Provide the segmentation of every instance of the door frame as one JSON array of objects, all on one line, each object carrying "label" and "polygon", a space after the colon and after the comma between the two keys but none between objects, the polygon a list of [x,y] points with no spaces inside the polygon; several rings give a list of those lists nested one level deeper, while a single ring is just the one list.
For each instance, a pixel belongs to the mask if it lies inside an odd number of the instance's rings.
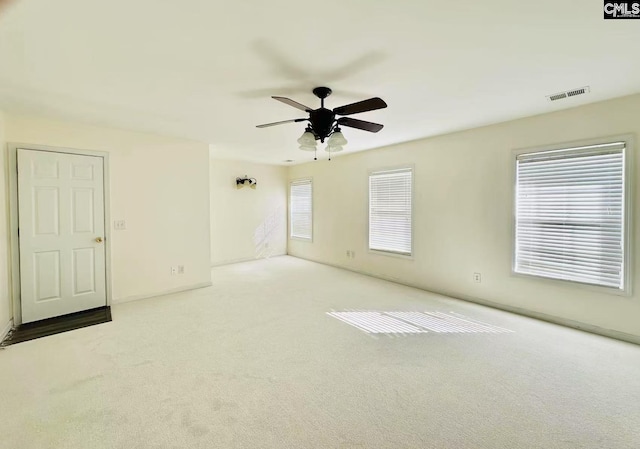
[{"label": "door frame", "polygon": [[111,239],[110,190],[109,153],[102,151],[84,150],[69,148],[11,142],[7,144],[8,149],[9,191],[9,226],[11,263],[11,291],[14,328],[22,323],[20,269],[20,253],[18,229],[19,223],[18,178],[17,150],[21,149],[87,156],[99,157],[103,158],[103,177],[105,248],[106,306],[110,306],[112,302],[111,249]]}]

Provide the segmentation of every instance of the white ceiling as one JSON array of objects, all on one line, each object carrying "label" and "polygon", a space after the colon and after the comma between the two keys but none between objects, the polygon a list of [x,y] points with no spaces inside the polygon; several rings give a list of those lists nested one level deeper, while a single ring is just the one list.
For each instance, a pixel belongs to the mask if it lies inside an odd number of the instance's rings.
[{"label": "white ceiling", "polygon": [[[303,112],[268,98],[279,94],[316,108],[320,104],[310,91],[314,86],[327,85],[335,91],[326,104],[333,107],[380,95],[390,107],[353,117],[383,123],[385,127],[378,135],[346,128],[347,152],[363,150],[640,92],[640,59],[635,48],[640,40],[640,27],[634,20],[603,21],[602,1],[541,0],[525,3],[508,0],[411,1],[361,0],[312,2],[280,0],[222,1],[200,0],[16,0],[0,9],[0,108],[188,138],[210,143],[214,156],[271,163],[292,159],[298,162],[310,161],[312,154],[297,150],[296,140],[305,126],[300,123],[265,129],[254,128],[258,124],[306,116]],[[593,90],[588,95],[550,103],[544,95],[587,85]]]}]

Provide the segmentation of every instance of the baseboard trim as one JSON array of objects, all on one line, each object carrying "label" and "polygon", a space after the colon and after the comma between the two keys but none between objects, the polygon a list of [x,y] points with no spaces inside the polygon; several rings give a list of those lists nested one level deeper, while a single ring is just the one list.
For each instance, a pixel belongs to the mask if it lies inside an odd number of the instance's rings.
[{"label": "baseboard trim", "polygon": [[274,254],[267,257],[263,257],[245,258],[228,260],[219,262],[211,263],[211,268],[222,266],[254,261],[267,259],[277,257],[284,256],[288,253],[277,253],[279,254]]},{"label": "baseboard trim", "polygon": [[9,333],[13,327],[13,320],[11,319],[0,332],[0,342],[2,342]]},{"label": "baseboard trim", "polygon": [[425,291],[430,293],[474,303],[485,306],[551,323],[602,336],[634,344],[640,345],[640,336],[604,328],[586,323],[554,316],[517,307],[512,306],[454,292],[442,290],[433,290],[425,288],[421,286],[401,281],[397,279],[336,264],[328,263],[320,260],[288,254],[291,256],[306,260],[368,276]]},{"label": "baseboard trim", "polygon": [[123,298],[115,299],[112,300],[112,304],[120,304],[128,302],[151,298],[173,294],[203,288],[210,287],[212,284],[211,280],[207,282],[204,282],[182,287],[166,290],[149,294],[135,295]]}]

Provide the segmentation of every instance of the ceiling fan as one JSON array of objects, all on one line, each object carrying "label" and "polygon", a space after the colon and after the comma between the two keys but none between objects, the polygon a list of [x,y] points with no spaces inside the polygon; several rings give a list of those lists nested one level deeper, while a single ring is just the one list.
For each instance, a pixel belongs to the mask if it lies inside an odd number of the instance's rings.
[{"label": "ceiling fan", "polygon": [[302,122],[309,122],[304,134],[297,142],[301,144],[300,149],[311,151],[316,151],[316,139],[323,143],[329,137],[327,151],[340,151],[347,142],[340,130],[340,125],[376,133],[382,129],[384,125],[371,122],[360,120],[345,116],[384,108],[388,106],[379,96],[362,101],[330,109],[324,108],[324,101],[333,91],[327,87],[316,87],[313,91],[314,95],[321,100],[321,108],[314,109],[285,97],[271,96],[275,99],[305,112],[309,113],[309,117],[288,120],[259,125],[256,127],[263,128],[287,123]]}]

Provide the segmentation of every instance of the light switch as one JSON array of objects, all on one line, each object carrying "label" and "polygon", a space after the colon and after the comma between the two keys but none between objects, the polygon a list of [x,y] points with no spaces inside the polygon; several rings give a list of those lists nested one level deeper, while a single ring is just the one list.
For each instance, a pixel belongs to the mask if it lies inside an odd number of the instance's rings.
[{"label": "light switch", "polygon": [[114,229],[117,230],[125,230],[126,228],[126,224],[125,220],[115,220],[114,223]]}]

